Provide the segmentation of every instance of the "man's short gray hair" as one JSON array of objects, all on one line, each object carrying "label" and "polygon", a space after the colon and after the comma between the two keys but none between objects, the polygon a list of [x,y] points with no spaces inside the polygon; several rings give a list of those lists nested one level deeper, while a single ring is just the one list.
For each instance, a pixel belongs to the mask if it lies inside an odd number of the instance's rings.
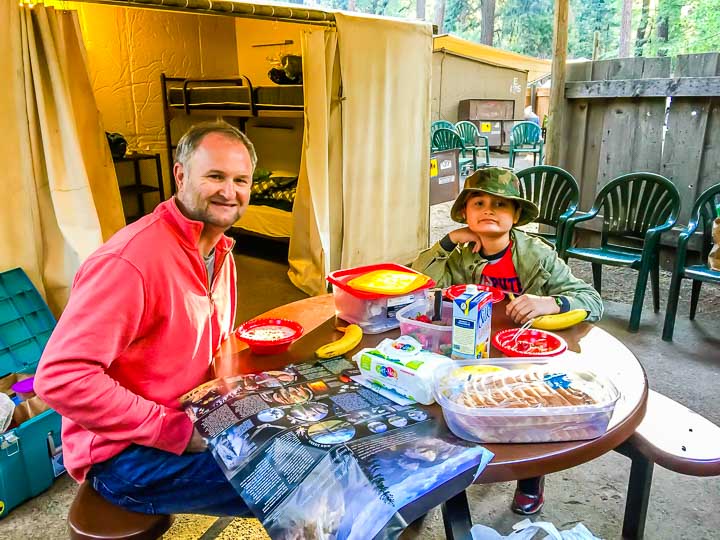
[{"label": "man's short gray hair", "polygon": [[188,168],[190,159],[202,141],[204,137],[210,134],[217,134],[222,135],[230,139],[236,140],[244,145],[250,155],[253,171],[257,163],[257,157],[254,146],[247,136],[238,129],[227,122],[221,121],[215,121],[213,122],[205,122],[192,126],[181,138],[176,148],[175,155],[175,161],[181,164],[184,168]]}]

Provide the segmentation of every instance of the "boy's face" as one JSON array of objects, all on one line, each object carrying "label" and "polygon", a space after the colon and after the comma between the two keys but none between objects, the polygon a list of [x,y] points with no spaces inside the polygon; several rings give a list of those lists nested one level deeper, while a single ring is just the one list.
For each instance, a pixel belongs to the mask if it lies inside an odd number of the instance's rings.
[{"label": "boy's face", "polygon": [[466,202],[465,211],[466,222],[469,229],[480,236],[499,236],[507,234],[520,217],[521,209],[511,200],[483,193],[470,196]]}]

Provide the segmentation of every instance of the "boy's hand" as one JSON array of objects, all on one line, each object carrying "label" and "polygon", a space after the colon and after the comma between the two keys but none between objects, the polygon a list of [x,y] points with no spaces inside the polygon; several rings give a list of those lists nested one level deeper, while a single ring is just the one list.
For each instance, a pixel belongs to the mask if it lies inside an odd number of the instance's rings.
[{"label": "boy's hand", "polygon": [[478,253],[482,247],[481,238],[467,227],[464,227],[450,232],[448,235],[451,241],[456,244],[472,242],[474,243],[472,250],[473,253]]},{"label": "boy's hand", "polygon": [[198,453],[207,450],[207,444],[205,440],[197,430],[195,427],[193,430],[192,436],[187,445],[183,453]]},{"label": "boy's hand", "polygon": [[506,306],[506,313],[515,323],[522,324],[526,322],[530,319],[544,315],[556,314],[560,312],[560,308],[554,298],[549,296],[539,296],[528,294],[524,294],[517,297]]}]

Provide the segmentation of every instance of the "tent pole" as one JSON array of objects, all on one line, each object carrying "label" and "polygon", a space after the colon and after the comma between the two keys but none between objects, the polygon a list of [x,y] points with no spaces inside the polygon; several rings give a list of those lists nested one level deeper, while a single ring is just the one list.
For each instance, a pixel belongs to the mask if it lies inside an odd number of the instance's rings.
[{"label": "tent pole", "polygon": [[310,9],[303,7],[291,7],[249,3],[230,0],[94,0],[74,0],[83,3],[97,3],[128,7],[152,9],[161,9],[170,11],[230,16],[306,24],[331,26],[335,26],[335,18],[333,13],[320,10]]}]

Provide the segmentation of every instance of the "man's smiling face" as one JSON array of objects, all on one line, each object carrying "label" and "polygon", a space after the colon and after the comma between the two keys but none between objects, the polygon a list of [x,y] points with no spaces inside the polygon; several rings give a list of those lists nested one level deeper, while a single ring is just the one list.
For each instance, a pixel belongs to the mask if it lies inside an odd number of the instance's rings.
[{"label": "man's smiling face", "polygon": [[174,172],[178,188],[177,199],[187,217],[224,231],[233,225],[243,214],[249,202],[253,170],[251,158],[247,148],[239,141],[217,133],[210,133],[202,139],[186,165],[176,163]]}]

